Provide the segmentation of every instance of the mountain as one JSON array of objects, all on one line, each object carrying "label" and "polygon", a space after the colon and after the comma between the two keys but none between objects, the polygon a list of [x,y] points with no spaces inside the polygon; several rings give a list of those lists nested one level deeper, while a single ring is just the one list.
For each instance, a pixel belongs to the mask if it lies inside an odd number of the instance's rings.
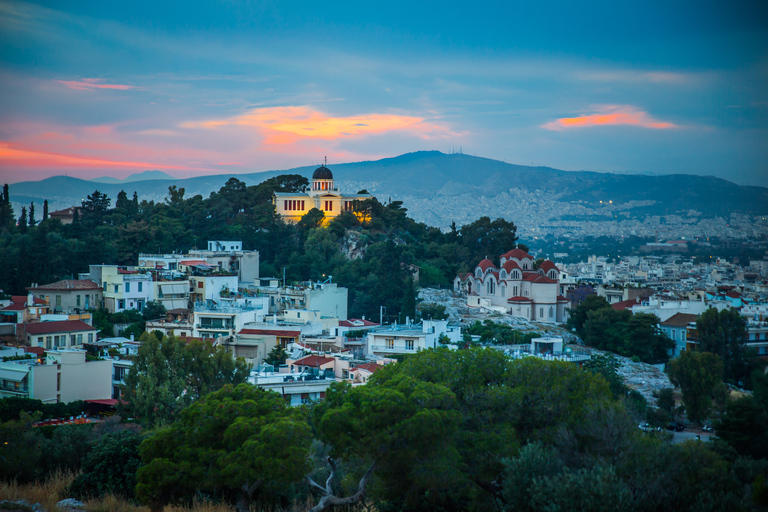
[{"label": "mountain", "polygon": [[115,183],[130,183],[139,181],[158,180],[174,180],[174,177],[161,171],[155,170],[147,171],[130,175],[122,180],[112,177],[106,177],[108,176],[93,179],[88,181],[99,183],[117,184]]},{"label": "mountain", "polygon": [[[768,214],[768,188],[743,186],[712,176],[596,173],[585,171],[564,171],[547,167],[522,166],[463,154],[445,154],[435,151],[422,151],[379,160],[330,165],[340,190],[350,192],[366,189],[382,201],[401,200],[415,219],[444,228],[454,222],[460,225],[484,215],[507,218],[531,230],[546,229],[569,222],[615,222],[657,216],[682,216],[697,221],[703,218],[728,217],[733,213],[752,215]],[[136,191],[140,199],[163,201],[170,186],[184,187],[187,197],[199,194],[205,197],[222,186],[231,175],[218,175],[179,179],[158,171],[148,171],[115,183],[101,183],[60,176],[36,182],[24,182],[10,185],[11,200],[19,205],[34,200],[37,205],[48,198],[51,211],[76,204],[97,189],[114,199],[122,189],[131,195]],[[250,186],[279,174],[294,173],[310,178],[315,165],[286,170],[233,175]]]}]

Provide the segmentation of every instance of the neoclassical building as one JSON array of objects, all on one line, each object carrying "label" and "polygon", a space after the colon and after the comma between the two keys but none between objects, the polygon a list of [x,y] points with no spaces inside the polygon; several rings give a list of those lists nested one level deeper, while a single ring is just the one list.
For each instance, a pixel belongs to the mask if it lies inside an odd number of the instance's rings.
[{"label": "neoclassical building", "polygon": [[312,180],[309,191],[303,192],[275,192],[273,200],[277,213],[287,222],[297,222],[314,207],[322,211],[326,218],[336,217],[345,211],[352,211],[354,200],[363,200],[371,198],[371,194],[341,194],[335,185],[332,172],[324,165],[317,168],[312,175]]},{"label": "neoclassical building", "polygon": [[535,271],[533,267],[533,258],[522,249],[513,249],[500,257],[500,265],[498,269],[489,259],[484,259],[478,264],[473,273],[459,274],[454,281],[454,291],[468,295],[467,304],[471,307],[488,307],[530,320],[542,322],[563,323],[567,318],[566,307],[568,300],[559,293],[559,270],[553,262],[546,260]]}]

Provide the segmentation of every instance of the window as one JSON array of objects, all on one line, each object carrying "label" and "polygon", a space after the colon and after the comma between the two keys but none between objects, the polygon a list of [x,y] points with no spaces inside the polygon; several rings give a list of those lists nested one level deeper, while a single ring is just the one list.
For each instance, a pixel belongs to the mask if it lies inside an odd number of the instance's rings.
[{"label": "window", "polygon": [[203,288],[204,285],[202,281],[198,282],[198,288]]},{"label": "window", "polygon": [[79,307],[80,307],[81,303],[81,297],[82,296],[78,295],[76,297],[76,306]]},{"label": "window", "polygon": [[128,283],[125,283],[125,293],[130,293],[130,282],[126,282]]},{"label": "window", "polygon": [[412,340],[406,340],[405,342],[405,346],[406,350],[414,350],[414,341]]},{"label": "window", "polygon": [[540,309],[539,315],[542,319],[544,316],[543,311],[543,307],[541,308]]},{"label": "window", "polygon": [[90,295],[85,295],[85,308],[88,309],[89,309],[90,305]]},{"label": "window", "polygon": [[143,290],[143,284],[144,283],[140,282],[138,284],[138,292],[142,292]]},{"label": "window", "polygon": [[60,338],[58,335],[55,335],[53,341],[54,347],[58,347],[59,346]]},{"label": "window", "polygon": [[76,335],[72,334],[71,336],[70,334],[70,346],[72,346],[76,345]]},{"label": "window", "polygon": [[118,309],[122,310],[123,309],[125,308],[125,301],[121,299],[121,300],[118,301]]},{"label": "window", "polygon": [[39,347],[41,347],[43,346],[44,338],[42,337],[37,337],[37,342]]},{"label": "window", "polygon": [[554,309],[551,305],[549,308],[549,316],[550,318],[554,316]]},{"label": "window", "polygon": [[94,334],[92,333],[88,333],[87,339],[88,337],[88,343],[92,343],[93,341]]},{"label": "window", "polygon": [[115,284],[114,287],[114,293],[118,293],[119,287],[119,285]]},{"label": "window", "polygon": [[518,292],[518,288],[519,287],[515,286],[513,288],[513,296],[517,296]]},{"label": "window", "polygon": [[501,287],[501,296],[504,297],[506,296],[506,288],[503,284]]},{"label": "window", "polygon": [[394,339],[386,339],[386,348],[392,350],[390,349],[394,349]]},{"label": "window", "polygon": [[46,339],[46,349],[50,350],[53,347],[52,344],[53,339],[52,336],[47,336]]},{"label": "window", "polygon": [[55,298],[55,305],[57,308],[61,308],[61,304],[62,300],[61,299],[61,295],[56,295]]},{"label": "window", "polygon": [[81,345],[83,340],[83,336],[82,334],[78,334],[77,337],[77,344]]}]

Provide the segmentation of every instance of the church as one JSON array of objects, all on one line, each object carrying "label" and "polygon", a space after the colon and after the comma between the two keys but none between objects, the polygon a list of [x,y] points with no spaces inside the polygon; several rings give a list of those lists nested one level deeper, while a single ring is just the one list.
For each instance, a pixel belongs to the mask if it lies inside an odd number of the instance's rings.
[{"label": "church", "polygon": [[363,200],[372,198],[371,194],[343,194],[336,188],[331,170],[323,165],[313,171],[311,184],[309,190],[304,192],[275,192],[273,200],[277,213],[287,222],[297,223],[307,213],[313,208],[317,208],[324,213],[326,219],[335,217],[346,211],[352,212],[354,200]]},{"label": "church", "polygon": [[515,316],[519,316],[531,321],[561,323],[565,322],[567,318],[566,306],[569,300],[558,294],[560,271],[552,261],[546,260],[534,271],[533,258],[522,249],[513,249],[500,257],[499,269],[487,258],[480,261],[473,273],[459,274],[454,281],[454,290],[458,293],[464,293],[468,295],[467,304],[471,307],[484,307]]}]

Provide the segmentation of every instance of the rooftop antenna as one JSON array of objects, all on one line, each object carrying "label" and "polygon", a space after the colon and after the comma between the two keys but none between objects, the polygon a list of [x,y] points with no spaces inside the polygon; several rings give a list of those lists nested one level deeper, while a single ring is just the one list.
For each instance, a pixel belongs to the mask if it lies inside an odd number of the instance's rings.
[{"label": "rooftop antenna", "polygon": [[327,156],[325,156],[324,159],[324,166],[328,167],[327,166]]}]

